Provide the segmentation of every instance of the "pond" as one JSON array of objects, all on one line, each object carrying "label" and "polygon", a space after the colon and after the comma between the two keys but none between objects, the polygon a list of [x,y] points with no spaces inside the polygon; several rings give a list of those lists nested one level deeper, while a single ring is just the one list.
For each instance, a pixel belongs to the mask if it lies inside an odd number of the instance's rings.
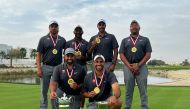
[{"label": "pond", "polygon": [[[18,83],[34,84],[40,84],[40,80],[39,77],[34,76],[28,77],[28,76],[26,77],[22,76],[24,77],[12,78],[7,78],[6,76],[6,79],[1,79],[0,81],[3,82]],[[152,76],[148,76],[148,84],[151,85],[157,84],[159,83],[163,83],[170,82],[174,81],[174,80],[166,78],[156,77]],[[124,79],[123,72],[122,70],[118,70],[116,71],[115,72],[116,76],[119,82],[119,84],[124,84]]]}]

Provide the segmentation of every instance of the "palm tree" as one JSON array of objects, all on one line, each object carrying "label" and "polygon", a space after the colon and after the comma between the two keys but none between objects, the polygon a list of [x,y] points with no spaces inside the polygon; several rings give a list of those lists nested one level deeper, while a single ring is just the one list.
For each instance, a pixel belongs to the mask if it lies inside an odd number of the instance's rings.
[{"label": "palm tree", "polygon": [[1,63],[2,61],[6,56],[6,53],[4,51],[0,51]]},{"label": "palm tree", "polygon": [[31,58],[35,59],[36,58],[36,54],[37,50],[36,49],[32,49],[30,55]]},{"label": "palm tree", "polygon": [[22,60],[24,57],[26,57],[26,54],[27,52],[25,48],[21,48],[20,51],[20,55]]},{"label": "palm tree", "polygon": [[5,58],[6,57],[6,53],[4,51],[0,51],[0,54],[1,60]]},{"label": "palm tree", "polygon": [[11,48],[11,49],[8,53],[7,55],[10,59],[10,67],[12,67],[12,61],[15,57],[15,59],[19,58],[20,54],[20,49],[15,49]]}]

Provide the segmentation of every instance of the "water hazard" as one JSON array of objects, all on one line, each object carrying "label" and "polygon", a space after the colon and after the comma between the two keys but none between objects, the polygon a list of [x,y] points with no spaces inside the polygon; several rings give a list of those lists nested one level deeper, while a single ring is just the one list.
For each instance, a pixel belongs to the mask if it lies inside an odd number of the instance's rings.
[{"label": "water hazard", "polygon": [[[6,79],[1,79],[0,81],[3,82],[18,83],[34,84],[40,84],[40,80],[39,77],[33,76],[29,77],[29,76],[26,77],[22,76],[24,77],[12,78],[7,78],[6,76]],[[174,81],[174,80],[166,78],[156,77],[152,76],[148,76],[148,84],[151,85],[157,84],[159,83],[163,83],[170,82]],[[116,71],[115,72],[116,76],[119,82],[119,84],[124,84],[124,79],[123,72],[122,70],[118,70]]]}]

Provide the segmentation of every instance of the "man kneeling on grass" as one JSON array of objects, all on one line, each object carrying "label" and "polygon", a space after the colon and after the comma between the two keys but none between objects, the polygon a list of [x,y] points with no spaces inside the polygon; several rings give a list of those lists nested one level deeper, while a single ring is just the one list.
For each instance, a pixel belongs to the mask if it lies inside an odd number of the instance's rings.
[{"label": "man kneeling on grass", "polygon": [[84,80],[84,78],[86,74],[86,70],[82,67],[79,65],[75,63],[75,54],[74,56],[75,50],[72,48],[68,48],[65,50],[64,63],[65,64],[61,64],[56,67],[53,73],[52,80],[50,84],[50,87],[51,91],[50,96],[52,104],[52,109],[59,109],[58,106],[59,105],[56,101],[57,97],[59,97],[59,98],[65,93],[69,98],[72,97],[72,102],[69,103],[69,109],[80,109],[82,100],[81,92],[82,84]]},{"label": "man kneeling on grass", "polygon": [[[89,100],[88,109],[95,109],[96,105],[97,102],[101,101],[105,101],[108,103],[109,109],[120,109],[122,105],[122,102],[120,98],[120,90],[118,82],[116,77],[115,74],[104,69],[105,57],[104,59],[103,55],[96,55],[94,58],[93,64],[94,66],[94,71],[86,75],[83,86],[82,92],[84,97],[89,98]],[[112,94],[113,91],[113,96]]]}]

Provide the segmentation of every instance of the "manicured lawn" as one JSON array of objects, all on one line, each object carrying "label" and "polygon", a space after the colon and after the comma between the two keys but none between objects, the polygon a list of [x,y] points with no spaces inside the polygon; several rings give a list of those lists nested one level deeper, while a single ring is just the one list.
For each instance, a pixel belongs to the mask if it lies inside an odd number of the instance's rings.
[{"label": "manicured lawn", "polygon": [[[32,85],[18,84],[0,83],[0,109],[39,109],[39,96],[40,86],[38,85]],[[190,87],[164,87],[150,86],[148,87],[149,101],[149,105],[150,109],[190,109]],[[138,88],[135,89],[135,90],[133,102],[132,109],[140,109],[140,100],[138,92]],[[121,86],[122,94],[122,98],[124,102],[125,89],[124,86]],[[50,105],[49,108],[50,109]]]},{"label": "manicured lawn", "polygon": [[189,70],[190,69],[190,65],[186,66],[178,65],[170,65],[156,66],[150,66],[149,64],[148,69],[155,70]]}]

